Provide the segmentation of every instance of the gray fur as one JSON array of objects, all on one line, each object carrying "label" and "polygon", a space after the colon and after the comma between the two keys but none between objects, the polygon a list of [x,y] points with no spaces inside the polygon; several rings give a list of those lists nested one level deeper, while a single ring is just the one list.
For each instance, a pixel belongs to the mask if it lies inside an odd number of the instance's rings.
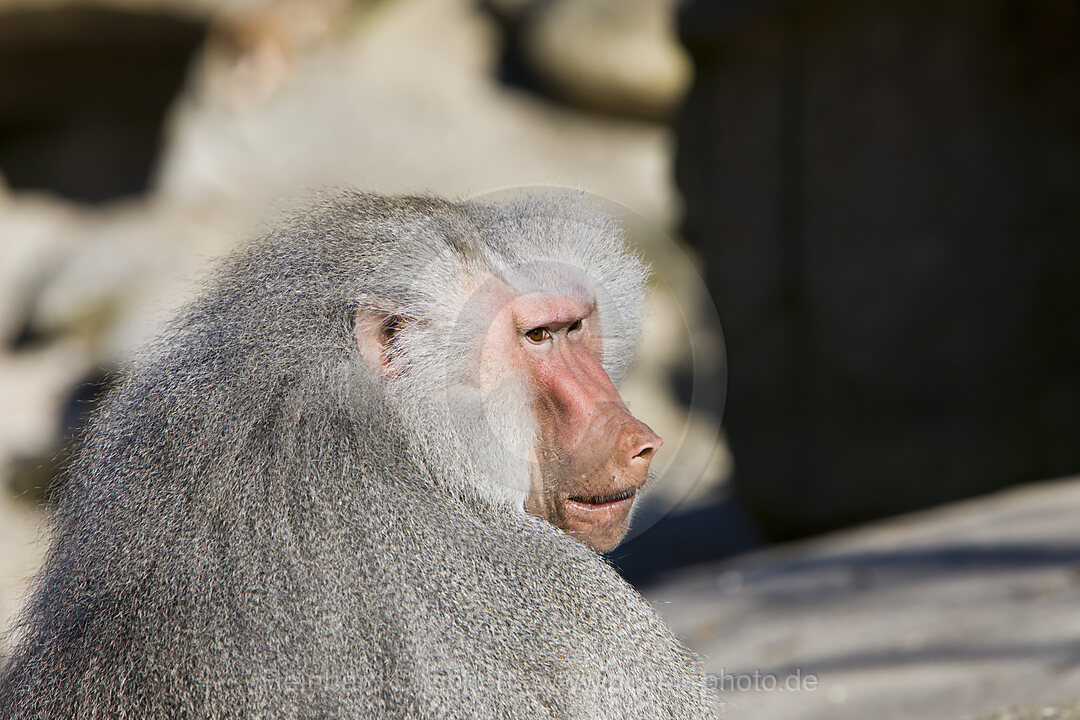
[{"label": "gray fur", "polygon": [[[210,290],[186,309],[163,340],[134,368],[98,414],[54,508],[54,543],[18,629],[21,641],[0,673],[1,718],[711,718],[711,700],[701,668],[636,593],[593,551],[521,509],[521,445],[534,437],[514,387],[480,398],[471,388],[467,282],[495,276],[522,287],[589,281],[601,297],[605,366],[616,381],[626,369],[637,332],[645,270],[624,250],[614,225],[572,200],[536,198],[495,205],[343,193],[248,248],[224,266]],[[383,379],[360,360],[348,325],[357,303],[379,304],[409,320],[400,337],[400,375]]]}]

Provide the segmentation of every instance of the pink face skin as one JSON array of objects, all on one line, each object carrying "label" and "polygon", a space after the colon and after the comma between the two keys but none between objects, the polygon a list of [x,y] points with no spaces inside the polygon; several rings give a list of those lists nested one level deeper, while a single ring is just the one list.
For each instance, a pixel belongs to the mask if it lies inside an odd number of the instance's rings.
[{"label": "pink face skin", "polygon": [[484,348],[485,357],[499,357],[501,369],[528,377],[540,430],[529,495],[524,506],[529,513],[546,520],[600,553],[613,549],[625,535],[636,494],[646,481],[653,456],[663,442],[651,429],[631,415],[600,363],[600,329],[594,302],[562,295],[529,294],[516,296],[503,305],[493,323]]}]

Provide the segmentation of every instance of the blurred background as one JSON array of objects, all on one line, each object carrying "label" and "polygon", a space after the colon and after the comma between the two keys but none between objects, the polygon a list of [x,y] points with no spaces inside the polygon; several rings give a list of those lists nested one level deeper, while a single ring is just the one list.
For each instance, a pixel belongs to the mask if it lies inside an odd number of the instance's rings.
[{"label": "blurred background", "polygon": [[643,504],[630,539],[608,558],[706,660],[733,718],[1074,717],[1080,692],[1080,479],[1080,379],[1080,2],[1073,0],[179,0],[0,0],[0,622],[7,624],[44,552],[43,501],[96,401],[217,260],[322,189],[350,186],[378,192],[431,192],[462,198],[531,184],[582,188],[633,210],[642,222],[633,237],[656,270],[645,343],[624,389],[632,410],[667,438],[656,488]]}]

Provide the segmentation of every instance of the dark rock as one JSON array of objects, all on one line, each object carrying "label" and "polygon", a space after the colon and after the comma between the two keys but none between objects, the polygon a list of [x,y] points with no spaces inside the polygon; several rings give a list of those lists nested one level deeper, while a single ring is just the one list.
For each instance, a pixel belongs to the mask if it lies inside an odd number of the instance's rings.
[{"label": "dark rock", "polygon": [[1064,0],[969,0],[954,3],[836,0],[797,2],[694,3],[682,15],[682,30],[698,72],[679,124],[678,178],[688,200],[684,234],[701,250],[728,344],[730,385],[726,416],[739,494],[774,538],[801,535],[1028,481],[1080,471],[1080,65],[1080,5]]},{"label": "dark rock", "polygon": [[206,23],[195,18],[152,8],[92,7],[49,3],[45,8],[0,10],[0,152],[0,165],[12,188],[44,189],[73,200],[100,202],[147,192],[162,140],[165,114],[178,93],[190,63],[205,37]]}]

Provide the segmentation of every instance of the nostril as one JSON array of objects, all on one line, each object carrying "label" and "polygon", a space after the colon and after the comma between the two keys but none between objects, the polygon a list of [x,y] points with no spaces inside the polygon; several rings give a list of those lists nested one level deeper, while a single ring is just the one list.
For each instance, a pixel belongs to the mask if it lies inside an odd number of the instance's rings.
[{"label": "nostril", "polygon": [[652,460],[655,453],[661,446],[663,442],[661,438],[648,427],[635,418],[627,414],[627,422],[620,431],[617,447],[617,455],[622,463],[630,463],[634,466],[648,467]]},{"label": "nostril", "polygon": [[655,451],[655,448],[651,445],[645,445],[638,453],[633,456],[633,459],[650,459]]},{"label": "nostril", "polygon": [[636,461],[640,460],[646,463],[650,463],[656,451],[662,444],[662,440],[650,431],[647,436],[638,438],[637,452],[631,455],[631,461]]}]

